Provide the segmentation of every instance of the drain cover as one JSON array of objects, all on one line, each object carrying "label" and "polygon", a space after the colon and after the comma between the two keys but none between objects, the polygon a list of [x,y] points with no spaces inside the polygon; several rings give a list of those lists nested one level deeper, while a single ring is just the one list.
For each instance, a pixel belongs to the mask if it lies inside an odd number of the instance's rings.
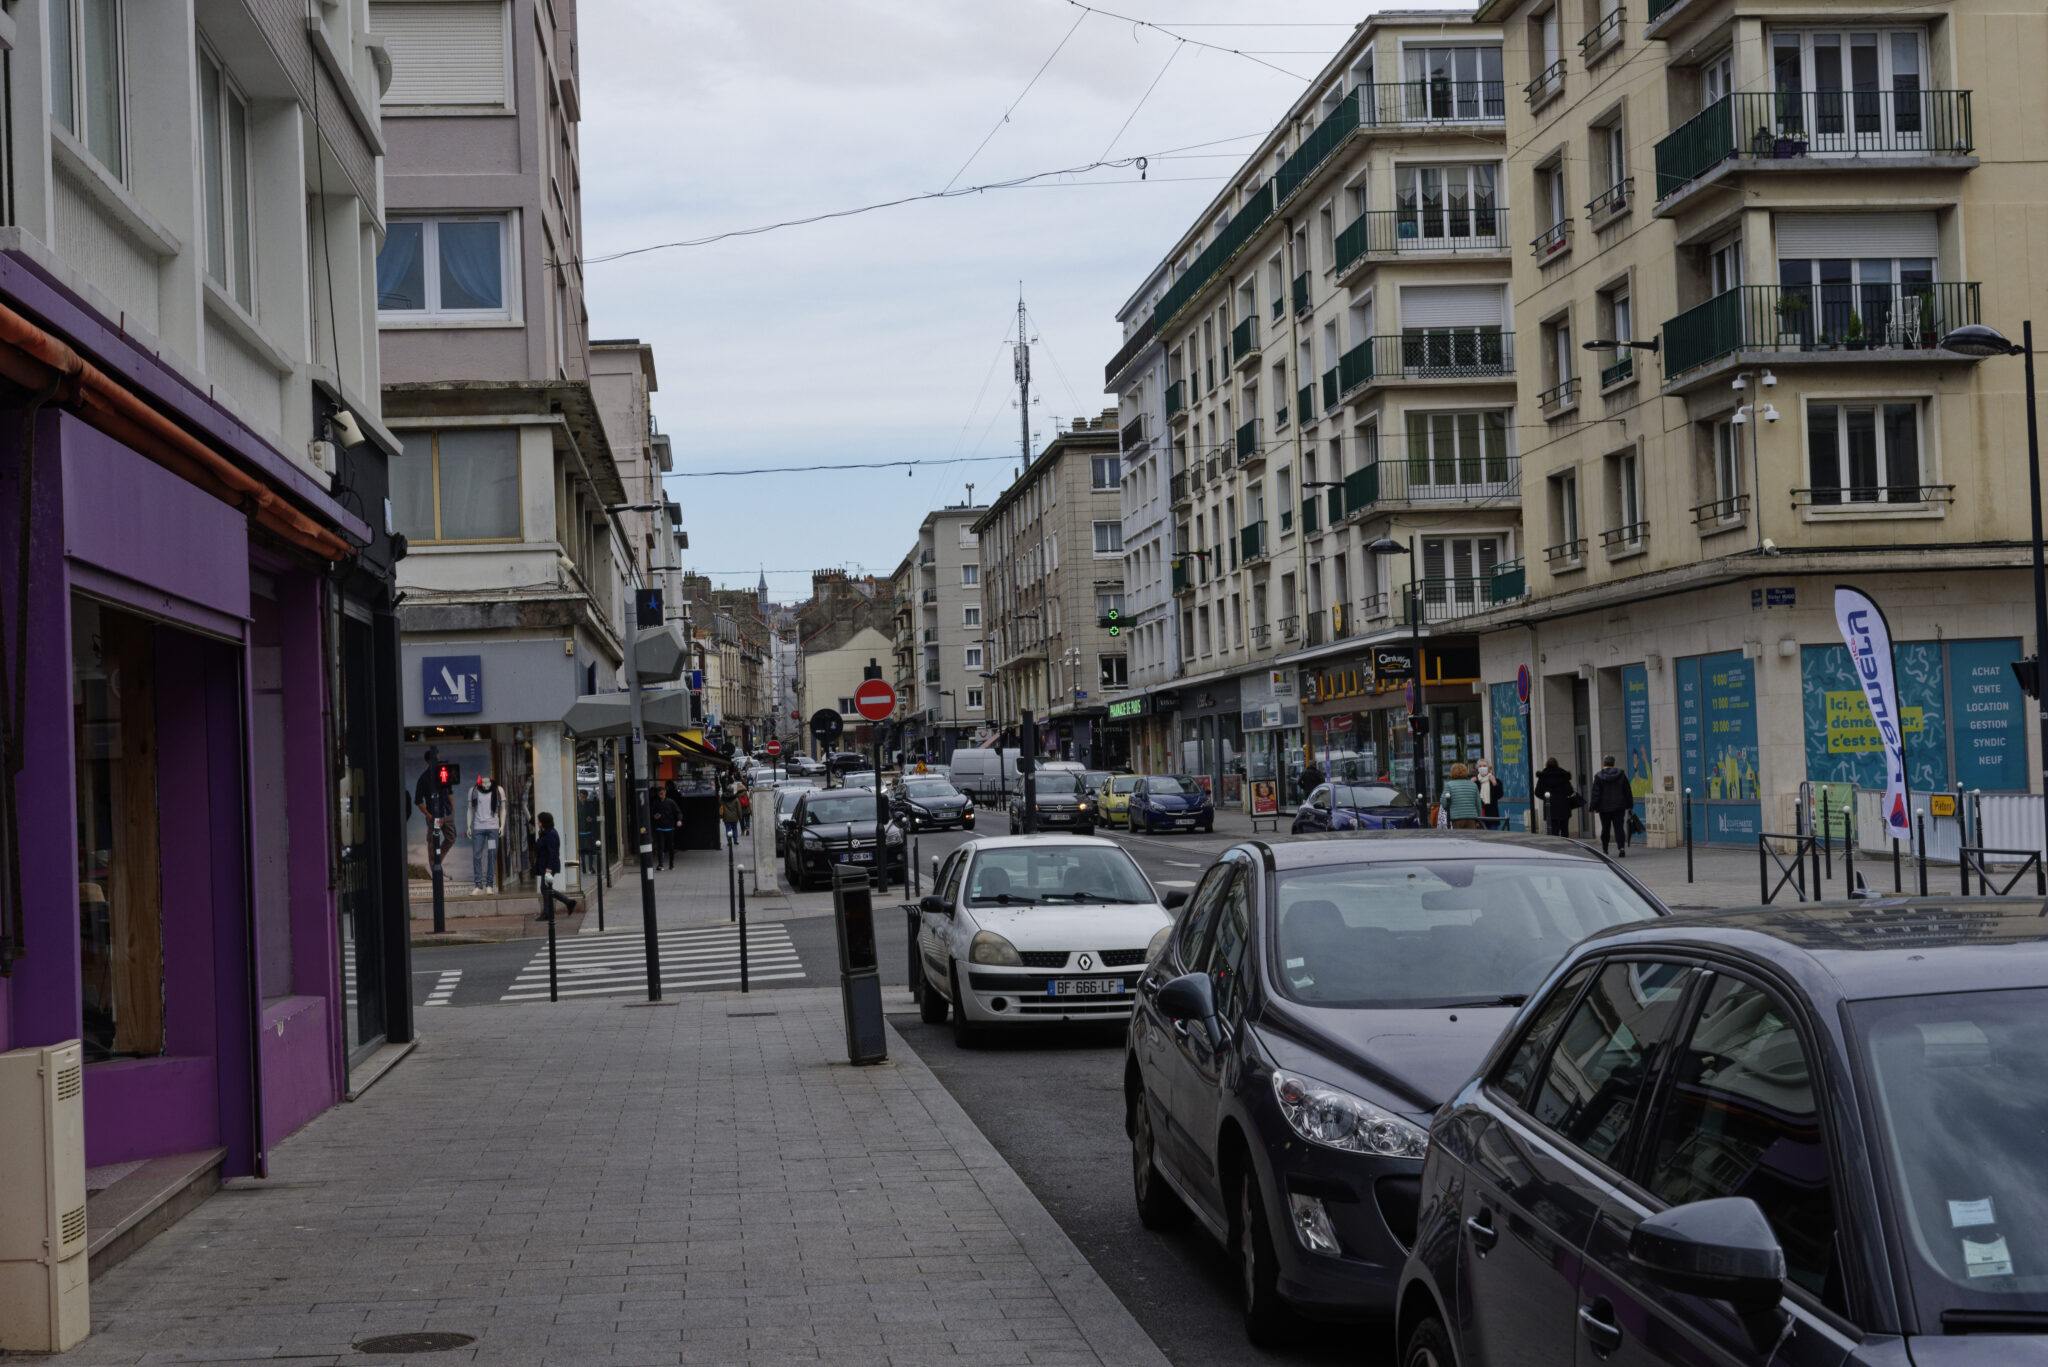
[{"label": "drain cover", "polygon": [[378,1336],[358,1341],[354,1345],[357,1352],[373,1354],[401,1354],[446,1351],[466,1346],[476,1341],[474,1336],[453,1332],[412,1332]]}]

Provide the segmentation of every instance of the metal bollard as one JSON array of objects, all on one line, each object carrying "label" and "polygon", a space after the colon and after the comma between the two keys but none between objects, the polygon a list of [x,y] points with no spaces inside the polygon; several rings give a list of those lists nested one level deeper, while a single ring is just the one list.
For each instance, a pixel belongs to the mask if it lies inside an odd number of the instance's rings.
[{"label": "metal bollard", "polygon": [[1928,896],[1925,832],[1926,815],[1924,810],[1918,810],[1916,814],[1916,854],[1918,894],[1923,897]]},{"label": "metal bollard", "polygon": [[1855,893],[1855,878],[1853,866],[1855,845],[1853,826],[1853,808],[1845,811],[1844,870],[1845,897],[1853,897]]},{"label": "metal bollard", "polygon": [[1690,885],[1694,880],[1694,858],[1693,843],[1692,798],[1691,790],[1687,787],[1684,791],[1683,806],[1683,821],[1686,856],[1686,880]]},{"label": "metal bollard", "polygon": [[908,869],[911,885],[908,890],[909,896],[914,899],[921,895],[921,872],[919,865],[921,843],[914,835],[911,844],[911,852]]},{"label": "metal bollard", "polygon": [[738,928],[740,971],[740,989],[742,993],[749,993],[749,965],[744,878],[745,871],[742,867],[738,888],[736,916]]},{"label": "metal bollard", "polygon": [[1820,792],[1820,829],[1827,876],[1832,877],[1832,855],[1829,792],[1824,786]]},{"label": "metal bollard", "polygon": [[1823,865],[1819,837],[1816,835],[1811,842],[1810,848],[1813,883],[1813,900],[1818,901],[1824,900],[1825,886],[1823,879]]},{"label": "metal bollard", "polygon": [[[554,1002],[558,1001],[556,923],[553,899],[545,889],[542,895],[543,914],[546,918],[549,971],[549,1001]],[[541,878],[546,879],[550,875],[542,874]]]},{"label": "metal bollard", "polygon": [[734,846],[732,842],[727,842],[728,862],[729,921],[737,921],[737,913],[735,861]]}]

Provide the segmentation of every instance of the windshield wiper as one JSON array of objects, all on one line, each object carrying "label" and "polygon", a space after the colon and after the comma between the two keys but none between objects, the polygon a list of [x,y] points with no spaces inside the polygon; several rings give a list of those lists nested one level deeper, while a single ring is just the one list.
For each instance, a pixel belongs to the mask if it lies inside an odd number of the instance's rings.
[{"label": "windshield wiper", "polygon": [[1507,993],[1495,997],[1451,1002],[1440,1004],[1440,1009],[1474,1008],[1483,1007],[1519,1007],[1528,1000],[1528,993]]},{"label": "windshield wiper", "polygon": [[1079,903],[1118,904],[1134,904],[1137,899],[1132,899],[1081,892],[1058,892],[1045,894],[1043,900],[1048,901],[1059,899],[1069,900]]},{"label": "windshield wiper", "polygon": [[1987,1310],[1949,1309],[1941,1312],[1940,1321],[1944,1335],[1959,1335],[1975,1333],[2010,1334],[2037,1334],[2048,1332],[2048,1312],[2017,1309],[1991,1309]]},{"label": "windshield wiper", "polygon": [[1007,893],[1002,893],[991,896],[982,896],[970,895],[969,900],[970,905],[996,903],[1012,905],[1037,905],[1041,899]]}]

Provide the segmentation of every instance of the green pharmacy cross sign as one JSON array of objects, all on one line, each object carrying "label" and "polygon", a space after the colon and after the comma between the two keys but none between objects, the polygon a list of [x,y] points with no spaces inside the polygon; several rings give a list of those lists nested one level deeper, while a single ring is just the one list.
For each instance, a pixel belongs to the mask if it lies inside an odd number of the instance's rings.
[{"label": "green pharmacy cross sign", "polygon": [[1112,637],[1121,637],[1121,621],[1122,615],[1119,609],[1111,609],[1098,618],[1098,625],[1106,629],[1108,634]]}]

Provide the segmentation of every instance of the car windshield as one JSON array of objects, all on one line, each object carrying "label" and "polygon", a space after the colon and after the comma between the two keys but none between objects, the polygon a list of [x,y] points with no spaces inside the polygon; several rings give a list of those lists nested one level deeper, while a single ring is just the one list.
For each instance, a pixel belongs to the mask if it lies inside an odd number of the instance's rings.
[{"label": "car windshield", "polygon": [[1179,794],[1198,795],[1203,791],[1197,779],[1187,776],[1155,776],[1147,780],[1147,795],[1175,795]]},{"label": "car windshield", "polygon": [[1850,1007],[1874,1089],[1883,1161],[1893,1185],[1923,1332],[1940,1334],[1953,1310],[2048,1312],[2048,1184],[2041,1180],[2041,1157],[2048,1128],[2048,1049],[2041,1034],[2048,989],[2033,988],[1866,1000]]},{"label": "car windshield", "polygon": [[873,822],[876,816],[876,800],[872,792],[861,791],[849,793],[839,792],[828,794],[813,793],[804,810],[805,825],[851,822]]},{"label": "car windshield", "polygon": [[1279,879],[1275,941],[1278,985],[1282,994],[1306,1004],[1341,1007],[1428,1007],[1520,1003],[1574,944],[1604,927],[1652,918],[1658,911],[1617,874],[1599,864],[1577,859],[1452,859],[1368,863],[1295,870]]},{"label": "car windshield", "polygon": [[1414,795],[1404,790],[1384,785],[1339,785],[1334,788],[1334,806],[1355,810],[1369,810],[1392,807],[1411,807],[1415,805]]},{"label": "car windshield", "polygon": [[1081,776],[1083,787],[1089,791],[1099,790],[1110,776],[1106,771],[1086,771]]},{"label": "car windshield", "polygon": [[958,792],[945,780],[912,780],[905,786],[908,796],[918,799],[945,799],[959,796]]},{"label": "car windshield", "polygon": [[850,771],[844,775],[842,786],[872,788],[875,784],[876,776],[874,771]]},{"label": "car windshield", "polygon": [[1137,776],[1131,775],[1121,775],[1113,778],[1110,785],[1112,793],[1127,794],[1133,790],[1138,780]]},{"label": "car windshield", "polygon": [[1036,843],[1031,846],[989,849],[976,855],[968,883],[967,901],[971,905],[1024,905],[1092,903],[1138,904],[1155,902],[1155,896],[1129,855],[1113,846]]},{"label": "car windshield", "polygon": [[783,789],[778,791],[777,798],[777,815],[786,815],[794,811],[797,804],[807,792],[812,791],[808,789]]},{"label": "car windshield", "polygon": [[1073,796],[1080,791],[1079,775],[1069,772],[1040,773],[1037,777],[1035,787],[1038,796]]}]

